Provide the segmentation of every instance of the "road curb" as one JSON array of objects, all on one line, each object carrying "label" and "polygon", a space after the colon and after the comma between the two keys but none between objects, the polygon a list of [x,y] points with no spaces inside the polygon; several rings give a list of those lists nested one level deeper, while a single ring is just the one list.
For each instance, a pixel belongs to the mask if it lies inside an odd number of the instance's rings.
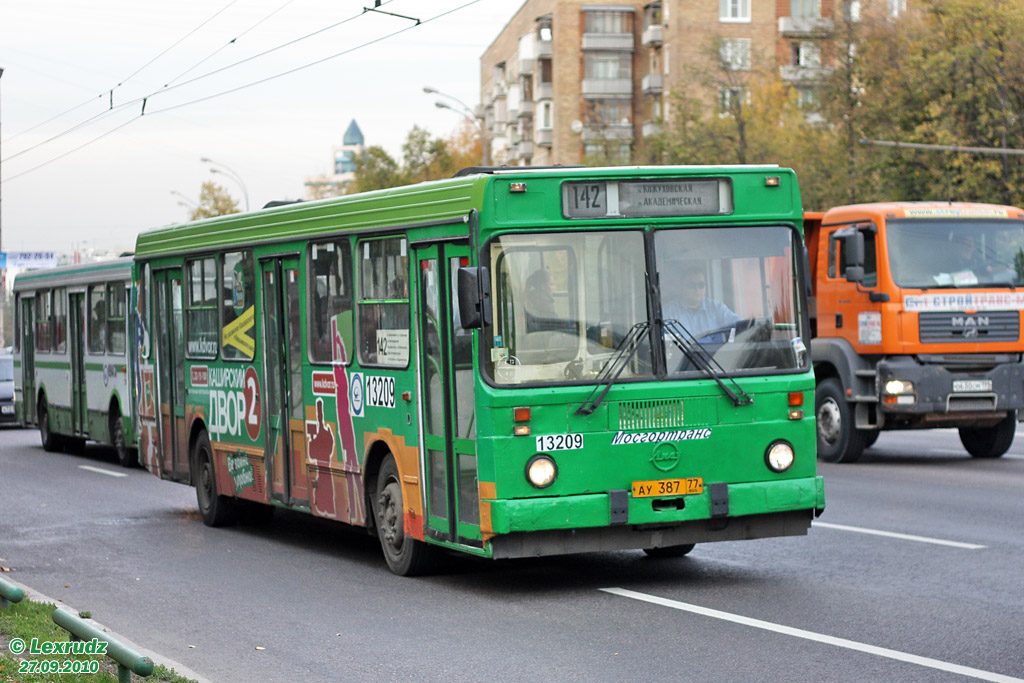
[{"label": "road curb", "polygon": [[[135,650],[151,659],[157,665],[161,665],[173,670],[179,675],[193,679],[198,683],[214,683],[209,679],[202,676],[184,665],[165,656],[145,648],[115,631],[92,619],[82,619],[86,622],[116,638]],[[26,598],[35,602],[48,603],[65,607],[77,613],[79,610],[69,605],[65,602],[45,595],[26,585],[12,579],[5,575],[5,580],[24,590]]]}]

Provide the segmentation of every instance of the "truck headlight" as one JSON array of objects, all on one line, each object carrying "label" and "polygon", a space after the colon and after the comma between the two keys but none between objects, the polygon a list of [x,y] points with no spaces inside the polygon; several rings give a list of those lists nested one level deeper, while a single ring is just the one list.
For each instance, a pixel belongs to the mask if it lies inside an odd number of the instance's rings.
[{"label": "truck headlight", "polygon": [[914,394],[914,388],[913,383],[909,381],[893,379],[886,382],[884,390],[887,395]]},{"label": "truck headlight", "polygon": [[768,448],[765,455],[765,461],[768,468],[777,473],[781,473],[787,470],[792,466],[795,459],[795,454],[791,445],[784,441],[775,441]]}]

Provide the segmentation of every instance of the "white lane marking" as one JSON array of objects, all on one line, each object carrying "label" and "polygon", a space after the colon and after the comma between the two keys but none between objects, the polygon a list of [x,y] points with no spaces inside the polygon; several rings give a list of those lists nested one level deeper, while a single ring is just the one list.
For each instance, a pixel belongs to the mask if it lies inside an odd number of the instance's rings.
[{"label": "white lane marking", "polygon": [[101,468],[85,465],[78,465],[79,469],[85,470],[113,477],[126,477],[129,476],[125,473],[117,472]]},{"label": "white lane marking", "polygon": [[965,549],[983,549],[987,546],[912,535],[878,530],[859,527],[835,524],[823,522],[813,521],[812,526],[853,532],[919,542],[927,543]]},{"label": "white lane marking", "polygon": [[999,683],[1024,683],[1024,679],[1017,678],[920,656],[795,628],[655,596],[620,588],[600,588],[604,592],[743,625],[817,642],[866,653],[957,674]]}]

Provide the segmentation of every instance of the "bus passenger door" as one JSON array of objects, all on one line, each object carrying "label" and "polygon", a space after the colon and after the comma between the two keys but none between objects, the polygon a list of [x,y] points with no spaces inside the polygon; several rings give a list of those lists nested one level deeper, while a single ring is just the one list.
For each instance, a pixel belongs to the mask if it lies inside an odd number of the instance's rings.
[{"label": "bus passenger door", "polygon": [[87,388],[85,376],[84,347],[84,331],[85,305],[83,292],[69,292],[69,339],[71,379],[72,432],[78,435],[84,435],[88,434],[87,397]]},{"label": "bus passenger door", "polygon": [[262,297],[262,319],[265,344],[264,359],[266,434],[267,469],[270,473],[270,497],[287,504],[309,505],[308,475],[305,466],[305,411],[301,367],[302,362],[301,349],[302,330],[300,321],[299,260],[297,256],[273,258],[261,261]]},{"label": "bus passenger door", "polygon": [[21,345],[22,378],[23,424],[34,424],[36,420],[36,396],[34,368],[35,334],[34,298],[30,296],[21,297],[22,314]]},{"label": "bus passenger door", "polygon": [[421,391],[420,409],[422,429],[421,444],[426,472],[425,493],[429,535],[435,538],[479,547],[482,543],[480,534],[478,481],[475,442],[475,402],[471,333],[462,329],[459,323],[457,292],[457,271],[460,266],[468,263],[469,249],[467,244],[448,243],[417,249],[418,295],[418,354]]},{"label": "bus passenger door", "polygon": [[153,324],[153,342],[156,354],[157,376],[158,419],[162,470],[171,480],[188,482],[190,473],[187,437],[185,431],[184,343],[182,301],[182,272],[180,267],[154,272],[155,314]]}]

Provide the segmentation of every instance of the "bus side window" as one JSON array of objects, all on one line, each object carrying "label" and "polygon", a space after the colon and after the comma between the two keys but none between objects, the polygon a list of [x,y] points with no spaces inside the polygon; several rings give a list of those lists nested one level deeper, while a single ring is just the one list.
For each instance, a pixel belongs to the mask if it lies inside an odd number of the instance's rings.
[{"label": "bus side window", "polygon": [[359,242],[360,263],[359,320],[359,356],[361,362],[391,367],[404,367],[408,365],[410,341],[409,258],[406,237],[387,237],[376,239],[369,239]]},{"label": "bus side window", "polygon": [[123,283],[112,283],[107,286],[107,318],[106,322],[107,330],[106,340],[108,353],[116,355],[124,355],[126,348],[126,291]]},{"label": "bus side window", "polygon": [[[307,289],[310,300],[307,306],[309,350],[310,360],[315,363],[350,363],[353,344],[353,323],[352,270],[350,246],[346,240],[311,244],[309,255],[309,271],[310,282]],[[335,326],[345,349],[336,349],[340,357],[336,358],[333,342],[333,330]]]},{"label": "bus side window", "polygon": [[35,298],[35,350],[42,352],[49,352],[51,345],[50,341],[51,321],[51,299],[49,290],[44,290],[36,293]]},{"label": "bus side window", "polygon": [[91,354],[103,354],[106,349],[106,333],[107,307],[105,297],[106,291],[103,285],[91,285],[88,290],[89,323],[88,334],[88,349]]},{"label": "bus side window", "polygon": [[186,261],[188,283],[186,284],[187,302],[185,311],[186,357],[208,359],[216,358],[218,347],[217,315],[216,280],[216,260],[212,257]]},{"label": "bus side window", "polygon": [[65,353],[66,349],[66,327],[67,323],[66,304],[66,290],[63,288],[51,291],[52,297],[52,311],[53,325],[52,350],[61,353]]}]

